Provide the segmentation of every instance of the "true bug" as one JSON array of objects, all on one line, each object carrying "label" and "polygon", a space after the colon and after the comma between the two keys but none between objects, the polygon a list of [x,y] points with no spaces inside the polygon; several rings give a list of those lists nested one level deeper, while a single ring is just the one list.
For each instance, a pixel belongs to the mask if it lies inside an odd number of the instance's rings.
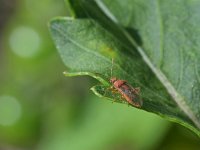
[{"label": "true bug", "polygon": [[111,76],[110,83],[112,83],[112,89],[114,89],[114,90],[119,92],[121,95],[122,99],[126,100],[129,104],[138,108],[142,108],[141,107],[143,103],[142,98],[141,100],[139,93],[140,95],[140,88],[134,88],[130,85],[125,80],[117,79],[116,77],[112,77],[113,60],[112,58]]}]

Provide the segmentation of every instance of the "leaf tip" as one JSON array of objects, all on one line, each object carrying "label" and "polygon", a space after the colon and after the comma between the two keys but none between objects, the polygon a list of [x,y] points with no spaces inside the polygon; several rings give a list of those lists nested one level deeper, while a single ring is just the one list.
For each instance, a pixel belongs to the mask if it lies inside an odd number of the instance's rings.
[{"label": "leaf tip", "polygon": [[48,27],[52,27],[53,25],[63,21],[71,21],[75,19],[75,17],[71,16],[73,17],[65,17],[60,16],[56,17],[52,19],[48,22]]}]

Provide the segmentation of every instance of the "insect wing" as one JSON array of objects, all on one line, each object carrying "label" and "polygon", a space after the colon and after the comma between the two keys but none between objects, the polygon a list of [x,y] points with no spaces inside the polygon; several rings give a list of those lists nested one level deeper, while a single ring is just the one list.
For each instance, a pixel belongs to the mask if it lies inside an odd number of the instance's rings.
[{"label": "insect wing", "polygon": [[125,84],[121,86],[120,89],[123,93],[125,95],[131,99],[132,103],[136,106],[140,106],[141,108],[142,104],[142,99],[141,99],[139,94],[133,91],[135,90],[130,86],[127,84]]}]

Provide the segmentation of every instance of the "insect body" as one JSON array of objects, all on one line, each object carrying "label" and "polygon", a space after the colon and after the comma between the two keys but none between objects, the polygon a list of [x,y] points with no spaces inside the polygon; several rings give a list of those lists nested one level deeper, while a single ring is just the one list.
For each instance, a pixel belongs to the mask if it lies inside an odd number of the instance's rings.
[{"label": "insect body", "polygon": [[141,107],[143,103],[143,102],[139,95],[140,89],[138,88],[134,88],[128,84],[127,85],[127,81],[118,79],[116,77],[112,77],[110,80],[110,81],[113,85],[114,89],[118,91],[121,95],[123,99],[124,99],[130,104],[133,106],[138,107],[136,108],[141,108]]}]

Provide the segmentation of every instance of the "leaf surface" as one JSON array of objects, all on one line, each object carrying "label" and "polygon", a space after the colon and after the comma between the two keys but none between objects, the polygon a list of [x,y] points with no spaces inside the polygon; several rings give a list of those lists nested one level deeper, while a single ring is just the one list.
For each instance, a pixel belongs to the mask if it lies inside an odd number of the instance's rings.
[{"label": "leaf surface", "polygon": [[[106,97],[113,101],[123,103],[128,103],[121,98],[119,93],[115,94],[108,88],[110,87],[109,80],[111,77],[111,67],[113,71],[112,76],[126,80],[132,87],[140,87],[141,91],[140,95],[143,100],[143,105],[141,109],[158,114],[168,119],[181,124],[189,128],[199,135],[199,131],[191,118],[186,114],[184,112],[174,100],[172,96],[168,94],[166,88],[149,65],[138,51],[138,47],[135,48],[136,45],[131,45],[128,38],[121,40],[124,36],[118,36],[112,31],[120,31],[126,35],[124,31],[117,28],[117,25],[112,27],[117,29],[104,28],[109,25],[104,26],[92,19],[76,19],[62,17],[51,20],[50,26],[50,30],[56,46],[61,56],[64,63],[68,68],[67,72],[64,74],[69,76],[84,75],[89,75],[99,80],[101,84],[94,87],[91,89],[99,96]],[[114,60],[114,64],[112,64],[112,57]],[[127,43],[123,42],[127,40]]]},{"label": "leaf surface", "polygon": [[151,1],[139,0],[128,0],[122,1],[118,0],[114,2],[110,0],[105,0],[101,1],[97,1],[98,4],[102,9],[113,21],[122,26],[126,30],[127,38],[132,41],[135,37],[131,35],[130,29],[136,29],[142,39],[142,43],[137,43],[138,46],[142,46],[138,50],[146,63],[152,70],[162,83],[178,105],[181,110],[195,123],[198,128],[200,128],[200,68],[199,64],[200,58],[200,32],[199,28],[200,20],[200,1],[190,0],[192,1],[185,0],[181,1],[177,0],[162,1],[156,0]]}]

